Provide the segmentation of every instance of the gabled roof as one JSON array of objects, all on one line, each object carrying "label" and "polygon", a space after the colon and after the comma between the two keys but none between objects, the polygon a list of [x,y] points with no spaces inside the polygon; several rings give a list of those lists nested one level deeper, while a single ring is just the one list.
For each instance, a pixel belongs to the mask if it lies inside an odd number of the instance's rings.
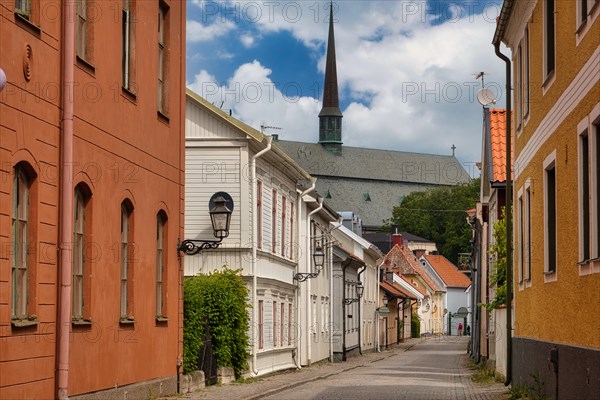
[{"label": "gabled roof", "polygon": [[409,294],[401,288],[397,287],[386,282],[380,282],[380,287],[389,294],[395,297],[410,299],[416,299],[416,297],[412,295]]},{"label": "gabled roof", "polygon": [[459,271],[457,267],[451,263],[448,259],[441,255],[425,255],[423,256],[426,260],[442,279],[447,287],[452,288],[468,288],[471,284],[471,280],[466,275]]},{"label": "gabled roof", "polygon": [[426,284],[434,291],[441,292],[445,291],[445,289],[439,285],[434,277],[430,275],[430,272],[426,270],[416,258],[409,248],[396,244],[384,258],[384,264],[397,270],[401,276],[406,275],[419,275]]}]

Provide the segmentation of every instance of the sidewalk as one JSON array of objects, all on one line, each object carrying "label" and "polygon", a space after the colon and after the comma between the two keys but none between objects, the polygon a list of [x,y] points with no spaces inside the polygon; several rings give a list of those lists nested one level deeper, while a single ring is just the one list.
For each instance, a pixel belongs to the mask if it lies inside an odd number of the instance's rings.
[{"label": "sidewalk", "polygon": [[[360,356],[351,357],[345,362],[331,363],[326,360],[301,369],[284,371],[256,378],[252,378],[246,383],[234,383],[227,385],[216,385],[207,387],[196,392],[180,396],[166,398],[166,400],[186,399],[195,400],[205,399],[218,400],[256,400],[271,395],[314,381],[331,377],[349,370],[361,367],[384,359],[406,351],[418,344],[435,338],[422,338],[418,339],[410,339],[386,350],[382,349],[381,353],[373,352],[367,352]],[[457,377],[461,382],[465,391],[465,398],[475,400],[495,400],[506,399],[506,391],[501,384],[492,389],[487,385],[481,385],[471,381],[471,372],[462,366],[458,366],[459,372]],[[464,360],[468,357],[465,353]]]}]

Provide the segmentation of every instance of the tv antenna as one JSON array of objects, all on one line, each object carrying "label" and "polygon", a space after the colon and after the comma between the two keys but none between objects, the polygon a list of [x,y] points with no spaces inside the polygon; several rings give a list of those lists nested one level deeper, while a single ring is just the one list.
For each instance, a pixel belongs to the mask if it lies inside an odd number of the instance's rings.
[{"label": "tv antenna", "polygon": [[271,129],[280,130],[283,128],[275,126],[269,126],[264,124],[266,123],[262,123],[260,127],[261,128],[261,132],[263,135],[266,129]]}]

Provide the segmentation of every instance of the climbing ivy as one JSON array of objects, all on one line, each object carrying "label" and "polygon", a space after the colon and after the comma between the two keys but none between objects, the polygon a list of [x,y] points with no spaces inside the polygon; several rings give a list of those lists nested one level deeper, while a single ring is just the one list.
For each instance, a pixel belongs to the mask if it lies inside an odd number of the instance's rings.
[{"label": "climbing ivy", "polygon": [[202,345],[207,323],[210,329],[214,355],[218,366],[234,368],[236,375],[247,369],[249,318],[247,299],[249,295],[249,291],[241,276],[241,270],[231,270],[224,266],[224,269],[206,274],[200,274],[187,279],[184,284],[184,373],[188,373],[197,369],[198,359],[198,352]]},{"label": "climbing ivy", "polygon": [[502,207],[501,212],[501,218],[493,223],[494,234],[494,243],[491,247],[489,252],[494,258],[493,269],[490,275],[489,287],[496,289],[496,296],[490,303],[485,305],[488,310],[494,309],[506,304],[506,289],[507,256],[506,235],[506,228],[505,207]]}]

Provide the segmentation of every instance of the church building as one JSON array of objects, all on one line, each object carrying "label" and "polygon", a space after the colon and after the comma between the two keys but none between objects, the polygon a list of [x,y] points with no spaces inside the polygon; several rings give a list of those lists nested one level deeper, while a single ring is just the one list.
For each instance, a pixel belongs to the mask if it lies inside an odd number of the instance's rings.
[{"label": "church building", "polygon": [[466,182],[470,179],[467,172],[454,155],[438,155],[409,152],[351,147],[342,145],[342,121],[343,117],[339,105],[333,15],[333,9],[331,5],[322,111],[319,114],[319,143],[309,143],[281,140],[276,140],[276,145],[285,151],[308,172],[317,179],[317,191],[322,194],[329,206],[338,212],[350,212],[362,219],[362,230],[366,232],[379,230],[384,223],[391,218],[394,207],[400,204],[403,198],[412,192],[439,186],[450,186]]}]

